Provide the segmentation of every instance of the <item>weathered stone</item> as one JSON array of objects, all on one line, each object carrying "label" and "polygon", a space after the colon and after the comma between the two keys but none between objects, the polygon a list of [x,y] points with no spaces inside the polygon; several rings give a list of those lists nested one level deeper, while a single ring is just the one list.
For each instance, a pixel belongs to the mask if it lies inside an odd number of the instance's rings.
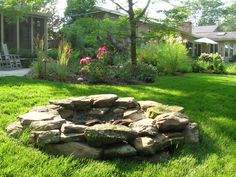
[{"label": "weathered stone", "polygon": [[30,128],[33,130],[42,131],[53,130],[57,129],[61,129],[62,124],[66,122],[64,119],[55,119],[57,120],[41,121],[37,121],[33,122],[30,124]]},{"label": "weathered stone", "polygon": [[116,145],[111,147],[104,150],[104,157],[107,158],[123,157],[128,157],[136,155],[136,151],[137,152],[135,148],[128,144],[124,144],[126,145]]},{"label": "weathered stone", "polygon": [[33,111],[37,112],[50,112],[59,110],[61,107],[59,105],[55,105],[51,104],[49,105],[43,106],[39,106],[35,107],[30,111],[35,112]]},{"label": "weathered stone", "polygon": [[137,151],[141,154],[148,155],[152,155],[156,153],[157,151],[161,151],[167,148],[167,147],[171,146],[170,140],[165,136],[162,134],[160,134],[153,138],[147,137],[140,137],[136,139],[135,138],[134,145]]},{"label": "weathered stone", "polygon": [[49,152],[60,155],[71,156],[75,158],[81,158],[96,159],[100,159],[102,156],[102,149],[98,149],[98,148],[91,147],[85,143],[73,142],[67,142],[69,143],[59,144],[52,144],[45,146],[45,149]]},{"label": "weathered stone", "polygon": [[123,114],[125,111],[125,109],[123,108],[117,108],[113,110],[113,112],[114,114],[123,115]]},{"label": "weathered stone", "polygon": [[85,131],[85,136],[87,141],[90,145],[97,146],[102,146],[107,144],[111,144],[126,141],[131,140],[135,138],[137,134],[132,130],[129,128],[125,126],[118,125],[104,124],[99,124],[101,125],[97,125],[90,127],[88,127]]},{"label": "weathered stone", "polygon": [[93,102],[93,106],[98,108],[111,107],[113,106],[115,102],[118,98],[118,96],[113,94],[101,94],[99,95],[92,95],[87,98],[91,99]]},{"label": "weathered stone", "polygon": [[185,128],[183,134],[184,132],[185,142],[185,143],[190,144],[195,143],[199,143],[199,132],[198,127],[196,123],[189,123]]},{"label": "weathered stone", "polygon": [[172,112],[178,112],[182,113],[184,110],[184,108],[179,106],[172,106],[164,105],[160,104],[159,106],[151,107],[147,109],[146,114],[147,117],[150,118],[154,119],[156,116],[167,113]]},{"label": "weathered stone", "polygon": [[186,127],[189,122],[189,121],[182,113],[174,112],[170,112],[172,113],[168,113],[157,116],[155,119],[157,127],[158,128],[160,132],[175,131],[181,131]]},{"label": "weathered stone", "polygon": [[106,114],[110,109],[108,108],[94,108],[90,110],[89,110],[87,114],[89,115],[96,116],[102,116]]},{"label": "weathered stone", "polygon": [[140,154],[147,155],[152,155],[156,153],[155,143],[154,139],[153,139],[149,137],[140,137],[134,140],[134,145],[136,149]]},{"label": "weathered stone", "polygon": [[130,123],[134,122],[130,119],[120,119],[122,120],[117,120],[112,122],[113,125],[122,125],[129,126],[130,124]]},{"label": "weathered stone", "polygon": [[129,109],[138,107],[138,104],[136,100],[134,99],[136,98],[130,97],[123,97],[125,98],[120,98],[116,100],[115,105],[116,106],[125,108]]},{"label": "weathered stone", "polygon": [[71,134],[67,134],[61,133],[61,138],[60,136],[61,142],[66,142],[64,143],[69,142],[85,142],[85,139],[84,134],[74,134],[76,133]]},{"label": "weathered stone", "polygon": [[90,108],[92,104],[92,99],[87,97],[79,97],[75,98],[70,98],[71,101],[74,106],[74,108],[77,110],[81,110],[79,111],[83,110],[86,110]]},{"label": "weathered stone", "polygon": [[64,119],[72,119],[74,115],[74,111],[69,109],[63,109],[65,108],[59,110],[59,112],[60,116]]},{"label": "weathered stone", "polygon": [[31,136],[31,141],[37,144],[37,145],[42,147],[46,145],[47,144],[56,143],[60,142],[60,131],[58,130],[50,130],[48,131],[34,131],[32,132],[30,138]]},{"label": "weathered stone", "polygon": [[19,120],[20,120],[22,125],[30,125],[32,122],[37,121],[44,121],[51,120],[56,116],[54,115],[49,113],[39,112],[29,112],[29,113],[19,116]]},{"label": "weathered stone", "polygon": [[137,121],[145,118],[145,116],[143,112],[138,110],[129,110],[125,112],[124,111],[123,118],[126,119],[130,119],[134,121]]},{"label": "weathered stone", "polygon": [[138,101],[138,103],[140,106],[142,110],[146,111],[148,108],[158,106],[163,104],[153,101]]},{"label": "weathered stone", "polygon": [[130,124],[130,128],[138,133],[139,136],[154,136],[158,134],[158,130],[155,124],[155,120],[151,119],[144,119],[137,121]]},{"label": "weathered stone", "polygon": [[84,133],[86,128],[88,127],[83,125],[78,125],[71,123],[66,123],[62,125],[61,132],[63,132],[65,134],[76,133],[80,133],[78,134],[83,133]]},{"label": "weathered stone", "polygon": [[88,126],[93,126],[97,124],[103,124],[101,123],[103,122],[98,119],[91,119],[93,120],[89,120],[85,122],[85,125]]},{"label": "weathered stone", "polygon": [[170,157],[170,153],[167,151],[161,151],[163,152],[159,152],[151,156],[135,156],[131,158],[132,160],[139,161],[146,161],[152,163],[161,163],[167,161]]},{"label": "weathered stone", "polygon": [[60,100],[50,100],[49,103],[52,104],[61,106],[67,108],[71,109],[72,108],[73,108],[72,100],[70,99],[62,99]]},{"label": "weathered stone", "polygon": [[22,134],[23,130],[23,125],[22,127],[21,122],[17,121],[18,122],[15,122],[9,125],[6,129],[8,135],[12,137],[16,138]]}]

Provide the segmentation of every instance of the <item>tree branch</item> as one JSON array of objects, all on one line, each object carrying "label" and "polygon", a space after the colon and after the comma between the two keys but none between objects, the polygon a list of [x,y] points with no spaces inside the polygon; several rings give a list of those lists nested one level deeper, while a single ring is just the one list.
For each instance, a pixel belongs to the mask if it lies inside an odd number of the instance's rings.
[{"label": "tree branch", "polygon": [[151,2],[151,0],[148,0],[148,1],[144,9],[143,10],[136,18],[138,20],[145,14]]},{"label": "tree branch", "polygon": [[129,13],[129,11],[127,10],[118,3],[113,0],[110,1],[119,7],[119,8],[127,13]]}]

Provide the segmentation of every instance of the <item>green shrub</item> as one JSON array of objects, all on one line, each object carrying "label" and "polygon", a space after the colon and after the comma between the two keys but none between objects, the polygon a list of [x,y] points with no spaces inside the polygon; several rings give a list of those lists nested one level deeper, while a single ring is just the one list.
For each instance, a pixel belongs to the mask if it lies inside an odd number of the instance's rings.
[{"label": "green shrub", "polygon": [[40,60],[33,62],[31,68],[31,74],[32,78],[38,79],[43,78],[45,74],[44,63]]},{"label": "green shrub", "polygon": [[47,77],[50,80],[65,81],[69,81],[73,79],[73,75],[70,70],[67,66],[56,63],[48,63],[47,66],[47,71],[46,69]]},{"label": "green shrub", "polygon": [[169,40],[158,43],[157,41],[150,41],[145,47],[142,51],[142,56],[144,61],[157,67],[158,72],[164,73],[167,74],[175,74],[183,63],[186,61],[187,57],[187,50],[185,46],[183,45],[181,41],[175,40],[170,38]]},{"label": "green shrub", "polygon": [[47,55],[48,57],[53,59],[56,60],[58,59],[58,49],[54,48],[52,48],[47,51]]},{"label": "green shrub", "polygon": [[228,74],[236,74],[236,64],[228,63],[226,64],[225,65],[225,72]]}]

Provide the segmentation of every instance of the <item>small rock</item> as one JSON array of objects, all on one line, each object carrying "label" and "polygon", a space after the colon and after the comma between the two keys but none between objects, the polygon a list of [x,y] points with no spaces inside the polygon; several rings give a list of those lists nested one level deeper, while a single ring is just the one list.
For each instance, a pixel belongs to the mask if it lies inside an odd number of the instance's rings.
[{"label": "small rock", "polygon": [[67,142],[69,143],[59,144],[52,144],[45,146],[45,149],[49,152],[60,155],[71,156],[75,158],[81,158],[96,159],[100,159],[102,155],[102,149],[95,148],[90,146],[85,143],[73,142]]},{"label": "small rock", "polygon": [[153,139],[149,137],[140,137],[136,139],[135,138],[134,145],[136,149],[140,154],[147,155],[152,155],[156,153],[155,143],[154,139]]},{"label": "small rock", "polygon": [[102,121],[98,119],[95,119],[91,120],[85,121],[85,125],[88,126],[93,126],[97,124],[102,124]]},{"label": "small rock", "polygon": [[38,146],[42,147],[46,145],[47,144],[56,143],[60,142],[60,131],[58,130],[50,130],[48,131],[35,131],[31,132],[31,141],[37,144]]},{"label": "small rock", "polygon": [[155,124],[155,120],[151,119],[144,119],[137,121],[130,124],[130,128],[138,133],[139,136],[154,136],[158,134],[158,130]]},{"label": "small rock", "polygon": [[128,157],[136,155],[136,151],[137,152],[135,148],[128,144],[124,144],[126,145],[116,145],[111,147],[104,150],[104,154],[105,158],[109,158],[122,157]]},{"label": "small rock", "polygon": [[129,126],[133,121],[130,119],[123,119],[119,120],[116,120],[111,123],[114,125],[120,125]]},{"label": "small rock", "polygon": [[153,101],[138,101],[138,103],[140,106],[142,110],[146,111],[148,108],[158,106],[163,104]]},{"label": "small rock", "polygon": [[81,83],[85,81],[84,80],[82,77],[78,77],[77,80],[77,82]]},{"label": "small rock", "polygon": [[146,114],[147,117],[150,118],[154,119],[156,116],[167,113],[172,112],[179,112],[181,113],[185,110],[184,109],[183,107],[176,106],[172,106],[164,105],[160,104],[159,106],[151,107],[147,109]]},{"label": "small rock", "polygon": [[72,100],[70,99],[63,99],[59,100],[50,100],[49,103],[52,104],[61,106],[68,109],[73,109],[73,107]]},{"label": "small rock", "polygon": [[84,134],[74,134],[76,133],[70,134],[66,134],[62,133],[60,138],[62,143],[63,141],[64,143],[69,142],[85,142],[85,139]]},{"label": "small rock", "polygon": [[136,132],[125,126],[118,125],[104,124],[98,124],[100,125],[95,125],[91,127],[88,127],[85,131],[85,136],[88,143],[93,146],[101,146],[109,144],[117,143],[134,139],[137,136]]},{"label": "small rock", "polygon": [[18,122],[15,122],[9,125],[6,129],[8,135],[14,138],[16,138],[20,136],[22,134],[23,130],[23,126],[22,126],[20,121],[16,121]]},{"label": "small rock", "polygon": [[188,121],[187,117],[180,113],[176,112],[170,112],[172,113],[168,113],[157,116],[155,119],[157,127],[158,128],[160,132],[175,131],[181,131],[186,127],[189,122],[189,119]]},{"label": "small rock", "polygon": [[59,105],[55,105],[51,104],[49,105],[43,106],[39,106],[35,107],[30,111],[35,112],[33,111],[37,112],[50,112],[59,110],[61,107]]},{"label": "small rock", "polygon": [[183,132],[184,133],[185,143],[190,144],[195,143],[199,143],[199,132],[198,127],[196,123],[189,123],[185,128]]},{"label": "small rock", "polygon": [[71,123],[66,123],[62,125],[61,132],[63,132],[65,134],[76,133],[81,134],[79,133],[84,133],[86,128],[88,127],[83,125],[78,125]]},{"label": "small rock", "polygon": [[130,97],[123,97],[125,98],[120,98],[116,100],[115,105],[119,107],[123,107],[129,109],[138,107],[138,104],[136,100],[134,99],[136,98]]},{"label": "small rock", "polygon": [[98,95],[92,95],[88,97],[93,101],[93,106],[98,108],[111,107],[113,106],[115,102],[118,98],[118,96],[113,94],[102,94]]},{"label": "small rock", "polygon": [[69,109],[63,109],[65,108],[59,110],[59,112],[60,116],[64,119],[72,119],[74,115],[74,111]]},{"label": "small rock", "polygon": [[123,115],[125,111],[125,109],[123,108],[117,108],[113,110],[113,112],[114,114]]},{"label": "small rock", "polygon": [[29,113],[19,116],[19,120],[20,120],[22,125],[26,125],[26,126],[31,124],[32,122],[37,121],[44,121],[51,120],[56,116],[54,115],[49,113],[39,112],[29,112]]},{"label": "small rock", "polygon": [[33,130],[42,131],[53,130],[57,129],[61,129],[62,124],[66,122],[64,119],[55,119],[57,120],[41,121],[37,121],[33,122],[30,124],[30,128]]},{"label": "small rock", "polygon": [[123,115],[123,118],[126,119],[130,119],[134,121],[139,121],[137,120],[145,119],[145,116],[143,112],[138,110],[130,110],[126,111]]}]

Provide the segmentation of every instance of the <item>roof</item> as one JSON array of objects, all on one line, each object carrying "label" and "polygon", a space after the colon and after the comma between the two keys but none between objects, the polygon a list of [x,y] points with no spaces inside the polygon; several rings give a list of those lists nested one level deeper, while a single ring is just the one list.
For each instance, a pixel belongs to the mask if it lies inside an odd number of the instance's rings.
[{"label": "roof", "polygon": [[218,25],[213,25],[209,26],[197,26],[193,27],[193,33],[205,33],[216,32],[218,27]]},{"label": "roof", "polygon": [[199,37],[206,37],[215,41],[235,41],[236,39],[236,31],[234,32],[218,32],[204,33],[200,33],[196,35]]}]

